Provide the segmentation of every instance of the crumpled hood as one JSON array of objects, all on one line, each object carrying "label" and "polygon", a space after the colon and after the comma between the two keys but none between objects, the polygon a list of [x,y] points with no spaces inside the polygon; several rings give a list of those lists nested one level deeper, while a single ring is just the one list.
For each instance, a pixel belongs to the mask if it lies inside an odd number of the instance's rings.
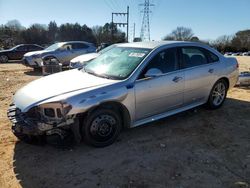
[{"label": "crumpled hood", "polygon": [[76,62],[80,62],[81,63],[89,61],[99,56],[101,54],[97,53],[89,53],[87,54],[81,55],[76,57],[71,60],[71,62],[75,63]]},{"label": "crumpled hood", "polygon": [[24,57],[36,55],[40,55],[46,53],[51,52],[53,51],[43,50],[39,50],[41,51],[37,51],[29,52],[24,54]]},{"label": "crumpled hood", "polygon": [[27,111],[31,107],[46,100],[50,99],[54,97],[75,91],[79,90],[83,90],[91,88],[97,88],[101,86],[108,85],[117,82],[116,80],[111,80],[94,76],[80,70],[75,69],[73,70],[66,71],[41,78],[30,83],[25,86],[16,92],[15,96],[13,101],[16,106],[23,111]]}]

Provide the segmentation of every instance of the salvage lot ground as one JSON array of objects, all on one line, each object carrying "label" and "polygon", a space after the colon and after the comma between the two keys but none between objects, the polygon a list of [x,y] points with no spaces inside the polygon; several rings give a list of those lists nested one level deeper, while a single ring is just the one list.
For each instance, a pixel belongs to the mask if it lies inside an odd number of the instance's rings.
[{"label": "salvage lot ground", "polygon": [[[119,140],[109,147],[98,149],[82,144],[71,149],[57,149],[48,145],[42,146],[34,146],[17,141],[10,131],[11,125],[6,116],[6,111],[13,95],[16,90],[29,82],[42,76],[19,64],[0,64],[0,188],[17,187],[31,188],[48,187],[161,187],[176,187],[181,188],[192,187],[227,188],[250,187],[250,88],[234,88],[228,94],[228,98],[222,108],[215,111],[210,111],[202,107],[182,113],[178,115],[155,122],[142,127],[126,130],[122,133]],[[250,57],[238,57],[241,71],[250,69]]]}]

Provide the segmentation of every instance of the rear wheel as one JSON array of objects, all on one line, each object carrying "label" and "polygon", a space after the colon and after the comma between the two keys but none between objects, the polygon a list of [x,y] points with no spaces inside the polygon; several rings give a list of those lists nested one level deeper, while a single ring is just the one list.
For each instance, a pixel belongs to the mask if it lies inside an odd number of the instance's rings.
[{"label": "rear wheel", "polygon": [[216,82],[213,87],[210,93],[210,95],[207,103],[208,107],[212,109],[216,109],[220,107],[221,107],[225,100],[227,93],[228,88],[227,84],[224,80],[220,80]]},{"label": "rear wheel", "polygon": [[7,63],[8,61],[8,57],[5,55],[1,55],[0,58],[0,63]]},{"label": "rear wheel", "polygon": [[84,126],[83,125],[83,130],[84,138],[87,143],[96,147],[104,147],[112,144],[117,138],[118,137],[122,127],[122,124],[121,119],[119,114],[112,110],[108,109],[102,109],[98,109],[97,110],[93,112],[88,116]]}]

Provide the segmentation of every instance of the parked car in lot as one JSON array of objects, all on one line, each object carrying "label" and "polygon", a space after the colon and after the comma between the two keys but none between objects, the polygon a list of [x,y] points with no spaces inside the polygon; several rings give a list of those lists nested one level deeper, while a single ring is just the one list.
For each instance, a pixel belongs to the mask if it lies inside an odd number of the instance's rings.
[{"label": "parked car in lot", "polygon": [[62,42],[56,43],[43,50],[34,52],[30,52],[25,54],[23,60],[23,64],[30,67],[37,68],[41,67],[43,64],[43,58],[47,58],[47,57],[56,59],[64,66],[68,66],[70,62],[70,60],[82,54],[91,53],[96,51],[96,47],[91,43],[80,41],[71,41],[69,42]]},{"label": "parked car in lot", "polygon": [[226,97],[228,89],[234,86],[238,79],[238,64],[236,59],[231,57],[225,57],[215,50],[206,45],[199,43],[187,42],[164,41],[160,42],[143,42],[119,44],[91,61],[82,69],[75,69],[44,77],[34,81],[17,91],[14,96],[13,101],[8,111],[8,117],[13,122],[12,131],[21,140],[28,140],[32,138],[42,136],[48,138],[52,136],[64,139],[73,132],[74,138],[78,143],[83,137],[87,143],[97,147],[103,147],[112,144],[117,138],[123,128],[135,127],[150,122],[205,104],[213,110],[221,107]]},{"label": "parked car in lot", "polygon": [[0,63],[6,63],[10,60],[20,60],[22,59],[24,54],[28,52],[40,50],[43,50],[44,48],[38,45],[34,44],[21,44],[7,50],[1,50],[0,53]]},{"label": "parked car in lot", "polygon": [[232,56],[233,52],[227,52],[223,55],[228,56]]},{"label": "parked car in lot", "polygon": [[106,48],[112,44],[109,43],[101,43],[96,50],[96,52],[98,52]]},{"label": "parked car in lot", "polygon": [[78,56],[70,61],[70,65],[68,66],[72,69],[77,68],[82,68],[85,64],[89,62],[93,59],[94,59],[100,55],[113,48],[114,46],[115,48],[115,44],[114,44],[110,46],[105,48],[98,52],[94,53],[85,54]]},{"label": "parked car in lot", "polygon": [[244,56],[250,56],[250,52],[245,52],[241,54]]},{"label": "parked car in lot", "polygon": [[232,56],[240,56],[242,54],[239,52],[235,52],[237,53],[232,53],[231,57]]}]

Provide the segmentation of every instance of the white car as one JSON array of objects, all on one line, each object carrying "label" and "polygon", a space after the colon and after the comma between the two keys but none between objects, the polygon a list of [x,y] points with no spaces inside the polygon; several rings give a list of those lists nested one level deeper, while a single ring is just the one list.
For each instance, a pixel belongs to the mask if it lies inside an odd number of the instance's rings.
[{"label": "white car", "polygon": [[105,48],[97,53],[93,53],[85,54],[78,56],[70,61],[70,63],[69,67],[72,69],[78,68],[82,68],[84,65],[97,57],[102,54],[108,51],[116,46],[115,44]]},{"label": "white car", "polygon": [[233,53],[231,52],[227,52],[223,55],[226,56],[232,56]]},{"label": "white car", "polygon": [[245,52],[241,55],[246,56],[250,56],[250,52]]}]

